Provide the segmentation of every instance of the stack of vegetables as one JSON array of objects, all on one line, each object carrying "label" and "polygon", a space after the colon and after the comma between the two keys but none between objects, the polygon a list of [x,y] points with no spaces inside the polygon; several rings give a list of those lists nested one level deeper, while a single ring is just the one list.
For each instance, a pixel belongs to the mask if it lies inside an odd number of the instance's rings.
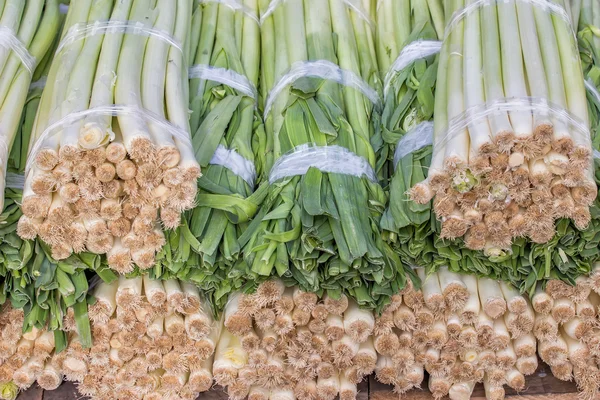
[{"label": "stack of vegetables", "polygon": [[440,237],[450,239],[463,238],[467,248],[485,251],[489,255],[499,255],[510,249],[514,238],[525,237],[536,243],[546,243],[555,236],[555,219],[570,218],[580,230],[586,228],[591,218],[589,208],[596,196],[597,190],[592,171],[589,125],[584,87],[578,53],[573,39],[569,17],[559,0],[556,7],[548,8],[513,2],[472,7],[472,12],[460,12],[470,3],[458,0],[446,12],[455,13],[448,23],[441,55],[436,94],[433,158],[427,180],[412,187],[411,196],[416,202],[424,204],[435,196],[433,204],[437,217],[442,220]]},{"label": "stack of vegetables", "polygon": [[268,194],[253,220],[239,239],[245,261],[252,271],[260,276],[275,274],[298,283],[303,290],[321,292],[325,289],[332,297],[339,297],[343,291],[362,306],[381,307],[389,295],[404,286],[405,276],[399,259],[382,240],[378,223],[387,199],[374,174],[376,156],[370,142],[375,135],[374,121],[378,120],[380,82],[369,13],[342,0],[291,0],[283,2],[262,0],[260,4],[261,20],[261,90],[266,133],[266,146],[262,149],[261,182],[269,182]]},{"label": "stack of vegetables", "polygon": [[[247,282],[254,282],[256,277],[242,261],[239,239],[264,199],[267,187],[254,193],[257,170],[263,163],[255,163],[255,151],[257,160],[264,159],[265,135],[257,105],[260,56],[260,31],[257,0],[238,1],[239,9],[220,2],[204,1],[199,3],[193,17],[193,38],[190,77],[191,130],[195,155],[203,170],[203,175],[198,182],[199,188],[195,209],[188,214],[187,222],[191,234],[183,237],[190,244],[169,249],[173,258],[185,261],[184,272],[178,274],[196,282],[204,291],[216,293],[212,300],[218,308],[222,308],[229,292],[240,288]],[[165,270],[171,267],[170,259],[165,257]]]},{"label": "stack of vegetables", "polygon": [[181,213],[194,205],[200,168],[194,157],[189,131],[187,67],[186,63],[192,7],[192,0],[154,2],[149,0],[103,1],[75,1],[70,7],[58,50],[50,71],[32,132],[22,207],[23,215],[19,222],[19,234],[26,239],[41,238],[50,248],[53,259],[64,260],[74,253],[106,254],[110,267],[121,273],[132,272],[135,266],[145,270],[155,265],[155,253],[165,244],[164,229],[178,228]]},{"label": "stack of vegetables", "polygon": [[57,388],[63,379],[76,382],[80,393],[91,398],[139,398],[162,399],[167,394],[177,394],[181,398],[194,400],[200,392],[207,391],[212,385],[212,362],[220,331],[219,326],[213,319],[208,306],[195,286],[172,280],[162,282],[139,278],[115,281],[112,285],[100,283],[94,292],[96,302],[90,309],[90,319],[93,323],[94,346],[90,348],[83,345],[73,326],[64,327],[70,332],[66,349],[59,349],[52,332],[36,329],[21,336],[22,311],[9,309],[3,310],[1,323],[3,336],[0,375],[0,382],[12,382],[2,389],[2,398],[15,398],[7,395],[9,389],[16,395],[18,389],[26,389],[36,382],[47,391]]},{"label": "stack of vegetables", "polygon": [[[377,357],[371,336],[374,328],[375,319],[372,311],[359,309],[355,301],[343,295],[338,299],[327,296],[320,300],[314,293],[304,292],[297,288],[286,288],[280,280],[270,280],[260,285],[254,294],[247,295],[238,293],[233,296],[224,313],[224,330],[215,356],[214,373],[216,383],[227,387],[231,399],[242,399],[247,395],[256,400],[267,399],[275,394],[287,398],[310,399],[315,398],[332,399],[339,394],[341,399],[355,399],[358,384],[375,370]],[[218,363],[223,354],[240,354],[238,362]]]},{"label": "stack of vegetables", "polygon": [[192,400],[215,383],[226,386],[230,399],[334,399],[336,395],[348,400],[356,398],[357,384],[373,371],[381,382],[394,385],[397,392],[403,393],[423,383],[425,370],[429,375],[428,386],[435,399],[448,395],[454,400],[469,399],[476,383],[483,382],[488,399],[504,399],[504,384],[520,392],[526,385],[525,377],[538,368],[538,355],[548,364],[556,377],[565,380],[574,378],[585,398],[595,398],[600,388],[600,372],[595,360],[600,350],[598,264],[592,278],[580,278],[574,287],[557,280],[549,282],[545,291],[538,290],[531,302],[509,285],[488,279],[456,274],[444,269],[428,277],[422,268],[417,271],[424,282],[422,291],[409,284],[402,292],[394,295],[382,314],[359,309],[354,301],[344,296],[337,299],[286,287],[280,280],[263,282],[253,294],[236,293],[232,296],[220,323],[212,318],[208,303],[195,286],[175,280],[159,281],[148,278],[119,279],[111,284],[100,283],[94,290],[95,302],[89,309],[89,317],[93,324],[94,347],[84,347],[69,317],[65,321],[69,341],[61,343],[52,332],[42,329],[22,334],[23,312],[5,305],[0,316],[0,379],[3,398],[14,399],[19,389],[25,389],[37,381],[44,389],[53,390],[64,379],[77,382],[80,393],[93,398],[163,398],[169,394]]}]

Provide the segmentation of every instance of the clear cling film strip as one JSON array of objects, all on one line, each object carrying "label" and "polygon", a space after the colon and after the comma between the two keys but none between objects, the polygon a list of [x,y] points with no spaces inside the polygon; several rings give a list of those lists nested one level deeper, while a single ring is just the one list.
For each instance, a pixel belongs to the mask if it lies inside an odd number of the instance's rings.
[{"label": "clear cling film strip", "polygon": [[31,83],[30,86],[29,90],[30,92],[37,89],[44,89],[47,83],[47,76],[43,76],[38,80],[34,82]]},{"label": "clear cling film strip", "polygon": [[53,135],[57,134],[66,127],[90,117],[101,116],[110,116],[117,117],[121,115],[136,118],[143,122],[154,124],[170,134],[188,146],[193,147],[189,133],[186,130],[176,126],[160,116],[153,113],[148,110],[132,106],[122,105],[109,105],[87,109],[82,111],[69,114],[49,126],[43,131],[30,151],[26,164],[25,175],[27,176],[32,166],[35,161],[35,157],[41,149],[45,140]]},{"label": "clear cling film strip", "polygon": [[8,172],[6,175],[5,184],[6,188],[22,190],[24,189],[25,180],[25,176],[22,174],[17,174],[12,172]]},{"label": "clear cling film strip", "polygon": [[418,40],[409,44],[403,48],[399,55],[391,66],[384,79],[384,97],[386,99],[394,77],[397,72],[401,71],[416,61],[433,55],[439,53],[442,47],[442,41],[424,40]]},{"label": "clear cling film strip", "polygon": [[533,115],[549,116],[553,121],[559,121],[564,124],[573,129],[572,135],[578,135],[587,142],[591,149],[591,136],[589,128],[585,123],[573,115],[567,110],[554,104],[548,102],[546,98],[526,97],[520,98],[504,98],[498,99],[474,106],[466,110],[462,113],[449,121],[448,126],[440,139],[435,141],[435,149],[444,149],[447,143],[458,135],[463,133],[471,125],[487,117],[516,110],[523,112],[529,112]]},{"label": "clear cling film strip", "polygon": [[565,9],[551,0],[475,0],[474,2],[469,4],[463,8],[455,11],[445,29],[445,40],[461,21],[473,12],[478,10],[483,7],[493,5],[505,3],[515,3],[517,2],[528,3],[540,9],[558,16],[564,20],[572,31],[571,19]]},{"label": "clear cling film strip", "polygon": [[198,3],[203,4],[212,3],[216,3],[225,5],[229,7],[235,11],[240,11],[248,17],[255,21],[259,26],[261,22],[253,10],[246,6],[239,0],[198,0]]},{"label": "clear cling film strip", "polygon": [[272,168],[269,177],[269,182],[272,184],[279,180],[284,178],[306,174],[309,168],[316,168],[323,172],[330,173],[334,173],[359,177],[365,176],[373,182],[377,182],[377,177],[373,169],[366,159],[353,153],[349,150],[343,147],[335,145],[331,146],[315,146],[311,144],[305,144],[297,147],[293,150],[279,158]]},{"label": "clear cling film strip", "polygon": [[19,40],[14,31],[4,26],[0,26],[0,47],[4,47],[5,49],[13,51],[27,70],[31,76],[34,72],[37,65],[37,60],[29,52],[26,46]]},{"label": "clear cling film strip", "polygon": [[[362,19],[366,21],[373,30],[375,28],[375,24],[368,12],[364,10],[359,0],[332,0],[335,1],[341,1],[345,4],[353,11]],[[285,2],[287,0],[271,0],[267,9],[260,17],[260,25],[264,24],[265,21],[274,13],[278,6]],[[323,1],[331,1],[329,0],[320,0]]]},{"label": "clear cling film strip", "polygon": [[136,21],[97,21],[89,24],[83,23],[76,24],[71,27],[60,43],[56,51],[56,55],[60,54],[64,48],[77,41],[82,40],[88,37],[96,35],[115,34],[124,34],[143,35],[149,37],[155,37],[165,42],[178,50],[183,54],[186,54],[181,43],[169,33],[164,31],[159,30]]},{"label": "clear cling film strip", "polygon": [[433,141],[433,131],[434,125],[432,121],[424,121],[417,125],[406,133],[398,142],[396,148],[393,163],[395,169],[399,161],[407,155],[410,154],[427,146],[432,145]]},{"label": "clear cling film strip", "polygon": [[234,150],[227,149],[224,145],[219,145],[209,163],[213,165],[219,165],[231,171],[236,175],[242,178],[252,188],[254,187],[256,176],[256,171],[254,163],[252,161],[248,160]]},{"label": "clear cling film strip", "polygon": [[230,87],[247,96],[252,98],[256,101],[258,98],[258,92],[256,87],[243,75],[232,70],[208,65],[194,65],[189,70],[189,79],[199,79],[212,81],[220,83]]},{"label": "clear cling film strip", "polygon": [[336,82],[344,86],[351,87],[358,90],[364,94],[377,108],[381,108],[381,98],[375,89],[374,89],[358,75],[351,71],[341,69],[338,65],[326,60],[320,60],[316,61],[302,61],[294,63],[288,72],[281,77],[275,84],[269,93],[265,102],[264,117],[266,119],[277,97],[289,86],[299,79],[306,77],[313,77]]}]

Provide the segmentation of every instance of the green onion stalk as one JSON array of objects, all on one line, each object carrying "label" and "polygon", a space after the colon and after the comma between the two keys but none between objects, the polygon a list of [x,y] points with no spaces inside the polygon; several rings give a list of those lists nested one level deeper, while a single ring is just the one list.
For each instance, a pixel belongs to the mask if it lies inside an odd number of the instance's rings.
[{"label": "green onion stalk", "polygon": [[383,144],[379,151],[378,165],[381,177],[389,176],[389,204],[381,220],[384,238],[404,260],[408,260],[413,264],[424,264],[432,258],[426,254],[436,252],[433,242],[431,203],[419,204],[411,202],[407,193],[411,187],[425,179],[431,159],[431,145],[426,145],[395,161],[394,156],[397,144],[406,134],[419,126],[412,134],[426,135],[428,130],[423,122],[431,120],[433,116],[434,100],[438,61],[435,53],[416,60],[397,72],[391,67],[405,47],[419,42],[443,40],[445,22],[442,5],[436,0],[414,0],[410,2],[386,0],[378,3],[377,39],[379,63],[382,75],[386,81],[384,109],[382,115],[382,132]]},{"label": "green onion stalk", "polygon": [[[196,202],[197,207],[188,213],[184,227],[193,252],[188,257],[186,265],[194,281],[209,293],[217,293],[218,298],[213,299],[218,308],[223,305],[220,300],[230,290],[239,289],[244,282],[242,278],[253,280],[251,271],[241,263],[241,248],[238,239],[247,228],[250,220],[256,213],[266,194],[266,184],[255,193],[256,167],[265,164],[258,161],[265,157],[266,138],[261,116],[258,110],[258,94],[257,89],[260,70],[260,31],[257,0],[239,0],[239,9],[235,10],[228,5],[209,1],[199,3],[192,18],[192,29],[190,97],[192,140],[196,157],[203,170],[203,176],[198,180],[199,190]],[[219,81],[219,73],[223,79],[232,76],[243,88],[229,86]],[[214,79],[204,79],[207,74],[213,74]],[[205,75],[193,77],[202,71]]]},{"label": "green onion stalk", "polygon": [[[254,218],[239,240],[247,266],[259,277],[252,285],[271,275],[279,276],[289,283],[297,282],[303,290],[328,294],[337,297],[344,293],[356,299],[361,306],[380,309],[389,296],[404,286],[406,277],[399,259],[381,238],[379,223],[386,199],[381,186],[364,175],[322,171],[314,166],[305,165],[306,170],[294,171],[288,176],[270,182],[270,176],[278,172],[277,162],[304,146],[301,151],[346,151],[337,166],[347,170],[353,168],[344,158],[350,155],[362,157],[362,164],[375,169],[376,157],[370,141],[376,136],[379,111],[372,101],[356,88],[315,77],[301,76],[273,99],[270,92],[279,80],[289,71],[308,61],[320,61],[322,65],[336,66],[357,76],[380,93],[381,85],[371,24],[364,17],[353,11],[341,0],[289,0],[278,4],[270,15],[265,15],[271,1],[261,0],[259,4],[263,21],[261,35],[261,93],[265,103],[266,151],[260,169],[260,182],[269,182],[268,195]],[[267,111],[266,104],[273,104]]]}]

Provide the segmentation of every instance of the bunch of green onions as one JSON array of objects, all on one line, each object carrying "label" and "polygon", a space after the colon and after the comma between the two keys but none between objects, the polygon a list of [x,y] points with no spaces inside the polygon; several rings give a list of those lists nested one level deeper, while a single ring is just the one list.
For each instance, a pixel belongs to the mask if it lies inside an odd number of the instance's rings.
[{"label": "bunch of green onions", "polygon": [[[463,239],[466,248],[484,251],[485,255],[501,257],[509,250],[516,239],[525,238],[535,243],[549,243],[557,232],[556,220],[566,218],[573,220],[577,228],[585,229],[591,221],[590,206],[596,197],[597,187],[593,179],[588,115],[581,66],[568,15],[561,0],[556,1],[553,9],[547,10],[531,4],[512,1],[481,6],[461,15],[457,12],[472,2],[456,0],[446,12],[457,14],[450,20],[440,58],[436,94],[433,156],[427,180],[411,188],[411,198],[424,205],[434,198],[434,210],[441,223],[440,237],[444,239]],[[558,110],[568,111],[569,118],[561,118]]]},{"label": "bunch of green onions", "polygon": [[[409,201],[407,192],[411,187],[425,179],[431,159],[431,145],[424,146],[394,160],[396,145],[409,133],[418,141],[417,135],[427,135],[433,114],[435,85],[438,65],[436,54],[431,51],[424,57],[418,58],[401,70],[396,72],[394,64],[407,55],[403,50],[413,48],[434,48],[435,41],[443,39],[444,23],[443,9],[439,1],[414,0],[409,2],[386,0],[378,3],[377,24],[379,34],[377,38],[379,62],[386,83],[384,109],[382,115],[382,137],[385,145],[380,149],[378,162],[382,170],[381,175],[390,175],[389,188],[389,205],[381,220],[384,237],[405,262],[424,265],[428,252],[434,252],[432,230],[432,216],[430,203],[419,204]],[[427,139],[420,140],[426,144]]]},{"label": "bunch of green onions", "polygon": [[[192,36],[197,42],[192,44],[190,91],[192,141],[196,157],[203,170],[203,175],[198,182],[199,188],[195,209],[190,212],[187,221],[190,233],[194,236],[192,250],[200,256],[192,260],[191,264],[196,264],[194,273],[218,274],[221,281],[229,282],[240,273],[232,272],[240,263],[241,249],[238,239],[246,228],[265,196],[267,187],[263,185],[262,189],[255,193],[256,168],[254,161],[264,159],[266,142],[262,118],[258,111],[258,87],[260,58],[260,31],[257,0],[238,1],[239,8],[235,10],[224,3],[207,1],[199,3],[193,17]],[[204,289],[209,290],[219,283],[208,279],[196,280]],[[230,77],[245,88],[236,88],[236,82],[225,84]],[[239,289],[239,284],[226,284]]]},{"label": "bunch of green onions", "polygon": [[[266,105],[272,105],[265,115],[266,143],[264,163],[260,168],[262,182],[266,182],[273,173],[277,173],[277,161],[290,154],[299,146],[305,146],[303,150],[344,149],[362,158],[363,164],[375,168],[376,156],[370,141],[375,135],[374,122],[378,121],[378,112],[372,102],[356,88],[312,76],[302,76],[273,99],[271,91],[285,74],[309,61],[336,66],[354,74],[372,88],[381,89],[371,24],[365,19],[371,12],[356,13],[343,0],[291,0],[280,2],[261,0],[260,5],[262,28],[261,92]],[[258,213],[239,240],[243,248],[244,260],[256,275],[263,277],[273,274],[297,281],[304,291],[326,291],[336,297],[344,292],[357,300],[361,306],[379,307],[388,293],[405,285],[405,276],[398,258],[381,239],[378,224],[386,199],[381,186],[365,177],[325,172],[311,166],[307,171],[270,182],[269,192]]]},{"label": "bunch of green onions", "polygon": [[132,272],[136,266],[144,270],[154,266],[156,253],[165,243],[164,229],[174,229],[179,226],[182,213],[194,206],[200,168],[194,157],[189,131],[187,64],[192,6],[192,0],[124,0],[76,1],[70,6],[57,54],[53,62],[34,126],[31,142],[19,230],[21,237],[28,239],[39,237],[48,244],[54,259],[67,259],[71,254],[86,251],[96,254],[106,254],[110,267],[121,273]]}]

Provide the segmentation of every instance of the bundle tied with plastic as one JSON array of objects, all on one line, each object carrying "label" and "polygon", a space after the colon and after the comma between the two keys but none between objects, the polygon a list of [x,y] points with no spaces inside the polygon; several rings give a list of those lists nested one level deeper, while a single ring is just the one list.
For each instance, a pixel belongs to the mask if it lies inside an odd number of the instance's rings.
[{"label": "bundle tied with plastic", "polygon": [[389,203],[380,223],[384,238],[407,264],[425,265],[436,250],[433,246],[433,235],[431,204],[419,204],[409,201],[408,190],[426,177],[431,158],[432,124],[437,66],[437,56],[441,48],[445,25],[443,8],[440,1],[415,0],[408,2],[393,0],[382,0],[378,2],[377,13],[379,34],[377,38],[379,63],[384,79],[384,107],[382,115],[382,131],[383,145],[378,152],[378,165],[381,169],[381,176],[388,176]]},{"label": "bundle tied with plastic", "polygon": [[191,235],[184,236],[189,243],[178,247],[174,258],[185,261],[183,274],[203,287],[208,293],[217,292],[219,297],[213,300],[221,309],[229,291],[241,287],[247,273],[243,270],[236,272],[235,267],[240,264],[241,249],[238,240],[265,197],[266,187],[255,194],[257,169],[261,164],[255,165],[255,158],[264,158],[266,142],[262,117],[258,110],[258,86],[260,59],[260,28],[257,0],[203,0],[197,4],[192,23],[192,65],[189,69],[192,141],[195,155],[203,170],[203,175],[198,182],[199,190],[195,208],[186,219]]},{"label": "bundle tied with plastic", "polygon": [[591,220],[590,207],[596,197],[597,189],[593,176],[592,153],[585,89],[574,33],[562,0],[520,0],[516,1],[454,0],[440,56],[436,92],[433,155],[427,179],[411,188],[411,199],[423,205],[432,200],[436,216],[441,222],[440,239],[462,240],[466,249],[483,250],[486,256],[500,258],[520,248],[512,244],[526,242],[545,243],[552,241],[563,219],[571,219],[579,230],[586,228]]},{"label": "bundle tied with plastic", "polygon": [[106,254],[109,266],[120,273],[130,273],[137,267],[147,269],[155,266],[155,254],[166,243],[163,228],[172,229],[179,227],[182,212],[193,207],[197,191],[196,181],[200,174],[200,167],[195,159],[189,129],[187,63],[189,48],[188,40],[192,11],[192,0],[104,0],[100,1],[82,0],[71,4],[35,121],[30,145],[22,205],[23,217],[19,220],[18,234],[25,239],[40,238],[49,248],[52,259],[62,260],[74,253]]},{"label": "bundle tied with plastic", "polygon": [[378,73],[371,16],[355,2],[339,0],[260,1],[262,29],[262,60],[261,91],[264,102],[264,114],[266,133],[266,155],[260,180],[270,182],[269,192],[258,213],[240,239],[244,249],[244,259],[253,272],[262,277],[274,274],[297,281],[304,291],[325,291],[336,298],[343,292],[356,299],[364,307],[380,307],[389,295],[404,286],[405,276],[400,261],[381,239],[379,223],[386,199],[375,173],[375,153],[370,142],[375,133],[374,121],[379,121],[381,83]]},{"label": "bundle tied with plastic", "polygon": [[378,0],[376,9],[377,25],[376,41],[378,62],[381,76],[383,80],[384,106],[381,119],[382,133],[380,143],[374,142],[374,149],[378,153],[377,170],[381,178],[388,180],[394,175],[393,165],[394,151],[399,140],[409,131],[421,122],[431,120],[433,116],[435,81],[437,73],[437,55],[441,46],[445,26],[443,6],[441,0],[413,0],[409,1],[393,0]]}]

